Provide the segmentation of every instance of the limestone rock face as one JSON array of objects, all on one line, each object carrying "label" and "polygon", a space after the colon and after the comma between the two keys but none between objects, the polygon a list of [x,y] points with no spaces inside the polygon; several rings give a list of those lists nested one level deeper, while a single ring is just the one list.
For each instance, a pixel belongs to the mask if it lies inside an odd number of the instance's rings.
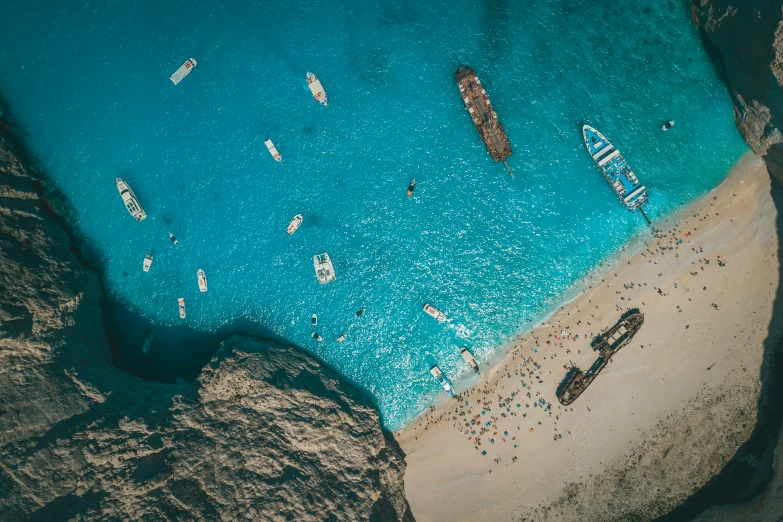
[{"label": "limestone rock face", "polygon": [[692,0],[694,20],[701,29],[708,50],[719,63],[725,74],[725,78],[734,100],[736,124],[748,144],[758,155],[763,157],[771,174],[783,183],[783,91],[783,5],[777,0]]},{"label": "limestone rock face", "polygon": [[0,127],[0,520],[304,520],[412,520],[403,489],[404,458],[395,443],[381,431],[378,414],[360,392],[304,352],[255,338],[229,337],[195,382],[181,385],[142,381],[114,367],[103,327],[99,278],[84,270],[72,253],[68,237],[47,212],[36,182],[18,161],[8,135]]}]

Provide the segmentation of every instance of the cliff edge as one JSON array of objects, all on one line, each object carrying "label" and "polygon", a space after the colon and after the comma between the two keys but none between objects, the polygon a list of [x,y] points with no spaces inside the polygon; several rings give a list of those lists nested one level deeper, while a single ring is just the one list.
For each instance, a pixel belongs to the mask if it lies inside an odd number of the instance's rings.
[{"label": "cliff edge", "polygon": [[403,490],[404,459],[401,450],[381,430],[378,414],[363,394],[304,352],[255,338],[234,336],[225,341],[195,383],[175,385],[140,380],[114,367],[103,327],[101,281],[78,263],[66,233],[50,217],[38,183],[20,163],[5,126],[0,131],[0,517],[3,521],[97,519],[137,520],[412,520]]}]

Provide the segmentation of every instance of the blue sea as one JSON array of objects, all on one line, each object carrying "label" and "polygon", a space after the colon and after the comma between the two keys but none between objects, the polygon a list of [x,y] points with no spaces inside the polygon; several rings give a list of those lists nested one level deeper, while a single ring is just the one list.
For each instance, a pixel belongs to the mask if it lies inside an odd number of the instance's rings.
[{"label": "blue sea", "polygon": [[[139,375],[158,378],[194,377],[213,349],[186,341],[237,329],[265,331],[313,353],[374,397],[387,428],[403,427],[440,392],[427,370],[435,362],[453,380],[468,373],[457,348],[468,345],[481,360],[488,360],[503,341],[541,319],[564,299],[579,280],[634,237],[651,233],[640,215],[626,211],[599,173],[582,143],[581,126],[589,122],[614,142],[649,189],[648,214],[653,220],[716,187],[746,148],[734,126],[731,101],[703,49],[686,0],[566,0],[413,2],[289,1],[31,1],[0,2],[0,88],[41,170],[72,203],[74,229],[91,245],[93,261],[103,269],[108,296],[130,312],[114,321],[127,329],[118,352],[123,365]],[[478,73],[506,129],[514,153],[508,161],[517,179],[491,160],[468,117],[454,81],[456,63],[452,52]],[[117,175],[129,182],[150,217],[139,224],[125,211],[114,184]],[[313,270],[313,255],[328,251],[334,263],[337,282],[319,286]],[[313,100],[304,79],[309,70],[319,76],[329,96],[328,109]],[[177,87],[168,78],[190,56],[199,64]],[[441,309],[450,319],[442,325],[421,312],[425,301]],[[157,332],[151,353],[143,359],[140,348],[146,331]],[[305,223],[292,237],[285,233],[290,218],[302,212]],[[263,144],[271,137],[284,160],[275,163]],[[210,292],[200,294],[195,271],[205,269]],[[310,318],[316,312],[323,343],[312,340]],[[140,270],[146,252],[155,253],[150,273]],[[178,318],[178,297],[186,298],[187,319]],[[412,199],[404,195],[413,176],[418,183]],[[671,118],[676,126],[664,134],[660,123]],[[168,344],[169,332],[187,332]],[[169,231],[181,244],[170,244]]]}]

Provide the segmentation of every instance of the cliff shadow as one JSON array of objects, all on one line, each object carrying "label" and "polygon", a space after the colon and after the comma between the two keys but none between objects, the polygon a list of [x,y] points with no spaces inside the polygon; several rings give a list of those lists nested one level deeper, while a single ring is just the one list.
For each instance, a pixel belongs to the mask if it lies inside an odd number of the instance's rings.
[{"label": "cliff shadow", "polygon": [[[751,499],[762,492],[771,480],[773,471],[773,458],[783,417],[783,360],[781,352],[783,345],[783,263],[779,265],[778,281],[767,337],[764,342],[760,375],[761,381],[761,390],[758,402],[758,412],[756,424],[749,438],[726,464],[721,472],[716,475],[678,507],[656,520],[660,522],[690,521],[705,510],[713,506],[743,502]],[[778,242],[777,250],[778,260],[783,259],[783,186],[771,176],[771,195],[777,212],[776,223]]]}]

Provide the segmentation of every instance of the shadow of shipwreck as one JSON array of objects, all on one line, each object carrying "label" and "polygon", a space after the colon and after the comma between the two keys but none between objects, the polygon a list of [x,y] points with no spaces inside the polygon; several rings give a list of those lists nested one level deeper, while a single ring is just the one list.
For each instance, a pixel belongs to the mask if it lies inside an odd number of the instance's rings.
[{"label": "shadow of shipwreck", "polygon": [[[783,367],[783,359],[781,352],[783,345],[783,283],[783,270],[779,268],[779,281],[773,305],[772,316],[764,344],[761,371],[761,392],[759,397],[757,422],[749,438],[726,464],[722,471],[716,475],[678,507],[656,520],[660,522],[673,522],[691,520],[709,507],[747,501],[761,493],[771,480],[773,471],[773,458],[783,417]],[[770,192],[777,211],[776,226],[778,238],[778,261],[783,258],[783,186],[773,178]]]}]

